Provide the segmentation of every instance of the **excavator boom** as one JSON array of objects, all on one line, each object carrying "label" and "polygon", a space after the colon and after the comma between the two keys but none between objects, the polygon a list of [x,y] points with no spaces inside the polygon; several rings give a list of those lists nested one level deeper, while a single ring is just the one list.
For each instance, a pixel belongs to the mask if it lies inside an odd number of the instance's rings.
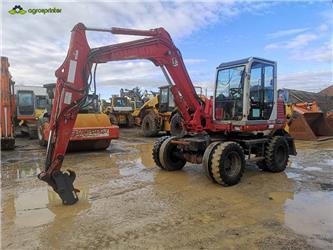
[{"label": "excavator boom", "polygon": [[[77,201],[76,190],[73,186],[75,175],[73,171],[65,173],[60,170],[64,159],[65,154],[76,118],[78,111],[85,101],[90,88],[95,87],[95,78],[96,68],[99,63],[105,63],[111,61],[142,59],[146,59],[151,61],[157,66],[161,68],[168,82],[172,86],[171,90],[174,96],[175,102],[185,121],[185,125],[189,131],[201,132],[203,129],[201,122],[204,116],[204,105],[196,93],[183,61],[180,51],[175,46],[170,36],[163,28],[159,28],[150,30],[137,30],[117,28],[107,29],[101,29],[87,28],[81,22],[72,29],[70,45],[66,58],[62,65],[57,69],[55,73],[57,80],[51,119],[50,124],[50,128],[45,169],[38,177],[42,180],[47,182],[59,195],[65,204],[72,204]],[[143,36],[149,37],[128,42],[120,43],[91,49],[87,41],[86,35],[86,31],[110,32],[116,34]]]}]

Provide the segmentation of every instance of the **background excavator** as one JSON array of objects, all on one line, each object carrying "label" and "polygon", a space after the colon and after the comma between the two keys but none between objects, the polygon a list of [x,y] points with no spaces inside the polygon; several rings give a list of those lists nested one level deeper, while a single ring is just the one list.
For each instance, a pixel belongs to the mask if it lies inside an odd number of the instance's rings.
[{"label": "background excavator", "polygon": [[1,57],[1,91],[0,95],[1,99],[1,150],[10,150],[14,149],[15,145],[14,123],[15,109],[15,101],[14,86],[15,82],[13,81],[9,71],[9,67],[10,65],[7,57]]},{"label": "background excavator", "polygon": [[[109,118],[106,114],[99,112],[99,105],[98,96],[94,95],[88,95],[86,102],[80,109],[75,121],[74,127],[70,136],[70,140],[67,151],[104,150],[108,147],[112,139],[119,139],[119,127],[111,124]],[[38,123],[38,134],[39,144],[42,146],[47,146],[49,137],[50,123],[49,125],[54,96],[55,84],[52,83],[43,85],[47,90],[49,100],[49,104],[45,112],[40,117]]]},{"label": "background excavator", "polygon": [[[68,52],[65,60],[56,72],[57,82],[54,102],[50,124],[50,133],[45,168],[37,177],[48,183],[58,193],[64,204],[73,204],[77,202],[78,198],[73,184],[76,174],[72,171],[62,173],[61,168],[75,120],[80,108],[85,102],[90,88],[95,89],[95,75],[98,64],[110,61],[141,59],[148,59],[161,68],[171,89],[175,103],[184,120],[184,125],[188,134],[181,138],[167,136],[159,138],[154,145],[152,155],[157,166],[164,170],[173,171],[182,169],[187,162],[202,164],[207,176],[214,182],[226,186],[235,185],[241,180],[247,159],[256,162],[262,170],[273,172],[281,172],[286,168],[289,155],[297,155],[293,139],[284,131],[285,123],[284,105],[282,100],[278,99],[276,79],[276,63],[269,60],[253,57],[221,64],[217,68],[214,98],[202,101],[197,94],[185,66],[180,52],[174,44],[169,34],[162,28],[147,30],[136,30],[117,28],[106,29],[88,28],[80,23],[73,28]],[[86,31],[95,31],[119,34],[143,36],[148,38],[94,48],[89,47],[86,37]]]},{"label": "background excavator", "polygon": [[15,89],[16,97],[16,115],[15,117],[16,133],[20,133],[26,135],[28,135],[30,139],[37,139],[37,123],[39,118],[43,113],[47,107],[47,93],[43,87],[35,86],[22,86],[16,85]]}]

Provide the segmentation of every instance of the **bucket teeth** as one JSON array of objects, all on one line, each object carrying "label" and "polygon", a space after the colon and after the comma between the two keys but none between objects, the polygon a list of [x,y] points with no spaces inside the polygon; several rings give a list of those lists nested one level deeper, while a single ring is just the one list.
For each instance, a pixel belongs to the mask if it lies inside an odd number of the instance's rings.
[{"label": "bucket teeth", "polygon": [[71,170],[66,170],[69,172],[63,172],[59,170],[52,172],[51,176],[43,172],[38,175],[38,178],[48,183],[59,196],[64,204],[66,205],[70,205],[74,204],[78,201],[78,197],[76,193],[80,191],[79,190],[75,188],[74,189],[73,183],[76,177],[76,176],[75,172]]}]

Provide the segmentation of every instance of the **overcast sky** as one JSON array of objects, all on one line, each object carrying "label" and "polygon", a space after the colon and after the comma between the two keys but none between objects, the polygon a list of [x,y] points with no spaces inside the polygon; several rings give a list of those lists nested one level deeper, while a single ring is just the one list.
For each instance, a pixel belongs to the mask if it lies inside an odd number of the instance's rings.
[{"label": "overcast sky", "polygon": [[[71,29],[76,23],[81,22],[90,27],[110,28],[114,26],[121,27],[144,29],[163,27],[170,33],[176,45],[181,51],[193,83],[213,89],[214,84],[215,68],[222,62],[253,56],[264,57],[278,62],[278,87],[292,88],[313,91],[318,91],[332,84],[332,32],[333,24],[331,0],[304,2],[294,1],[290,2],[282,1],[271,2],[255,1],[241,2],[237,1],[179,2],[138,1],[124,2],[100,1],[55,1],[51,2],[38,0],[15,1],[2,1],[2,20],[1,25],[2,46],[1,56],[8,56],[11,66],[10,70],[17,85],[39,85],[56,81],[54,71],[62,64],[67,52]],[[98,67],[98,91],[105,98],[119,92],[120,87],[131,88],[137,86],[155,90],[157,86],[166,84],[160,69],[148,61],[126,61],[105,64]],[[124,41],[131,38],[106,33],[98,34],[88,33],[88,39],[91,47],[105,45]],[[19,3],[25,9],[58,7],[62,9],[61,14],[38,14],[12,15],[7,12]]]}]

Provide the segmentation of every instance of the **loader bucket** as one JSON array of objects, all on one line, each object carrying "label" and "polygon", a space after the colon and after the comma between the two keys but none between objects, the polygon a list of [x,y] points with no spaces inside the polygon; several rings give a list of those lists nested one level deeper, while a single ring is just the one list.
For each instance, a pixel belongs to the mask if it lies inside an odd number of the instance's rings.
[{"label": "loader bucket", "polygon": [[302,114],[297,112],[294,112],[292,120],[289,125],[289,132],[295,139],[304,140],[319,141],[324,140],[333,139],[333,123],[332,125],[333,119],[326,117],[324,113],[320,112],[306,112]]}]

